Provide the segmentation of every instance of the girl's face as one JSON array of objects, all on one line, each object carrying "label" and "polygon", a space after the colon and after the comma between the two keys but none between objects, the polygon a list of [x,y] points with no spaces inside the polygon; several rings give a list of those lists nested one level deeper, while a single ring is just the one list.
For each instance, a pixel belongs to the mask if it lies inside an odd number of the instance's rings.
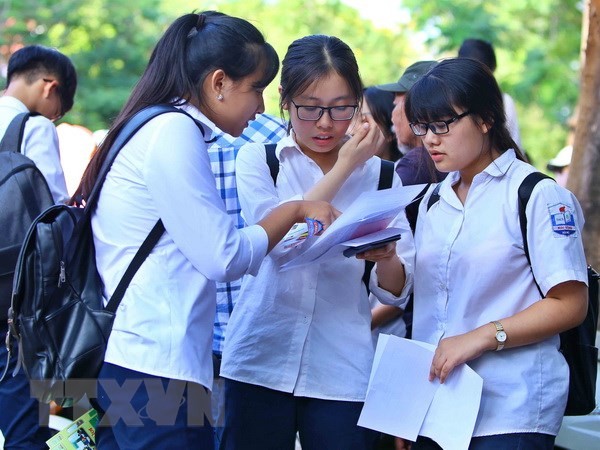
[{"label": "girl's face", "polygon": [[[305,91],[294,96],[289,103],[284,104],[284,109],[288,110],[291,122],[296,138],[297,143],[305,154],[313,159],[321,154],[339,150],[342,144],[349,126],[352,121],[352,117],[342,120],[332,120],[331,113],[335,117],[346,117],[351,114],[352,108],[340,108],[344,106],[357,106],[357,100],[351,91],[348,82],[337,73],[333,72],[325,77],[312,83]],[[323,111],[321,117],[317,120],[303,120],[299,118],[298,107],[304,107],[305,111],[314,111],[314,107],[338,107],[336,112],[331,109]],[[305,117],[302,108],[300,109],[300,117]]]},{"label": "girl's face", "polygon": [[235,81],[225,75],[215,91],[209,96],[209,106],[204,112],[220,129],[233,136],[237,136],[241,135],[248,122],[254,119],[257,114],[263,113],[265,109],[263,95],[264,88],[256,88],[257,83],[261,81],[263,74],[260,69],[254,73],[240,80]]},{"label": "girl's face", "polygon": [[[454,116],[441,118],[442,122],[457,119],[448,125],[448,133],[442,134],[434,134],[428,126],[426,135],[422,136],[423,143],[430,154],[438,170],[442,172],[458,171],[473,176],[482,171],[493,159],[487,144],[487,137],[488,127],[478,117],[468,114],[458,119],[458,114]],[[466,112],[457,109],[459,114]],[[436,125],[437,130],[441,128]]]}]

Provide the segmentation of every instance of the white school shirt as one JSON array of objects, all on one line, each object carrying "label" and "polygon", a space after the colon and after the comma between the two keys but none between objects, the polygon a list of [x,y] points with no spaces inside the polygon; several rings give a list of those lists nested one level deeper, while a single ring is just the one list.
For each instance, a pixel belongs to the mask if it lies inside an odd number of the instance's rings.
[{"label": "white school shirt", "polygon": [[[374,351],[370,330],[371,314],[367,293],[361,278],[364,272],[364,260],[342,257],[285,272],[278,271],[280,259],[288,253],[278,245],[264,261],[256,277],[244,277],[240,294],[226,331],[221,373],[223,377],[301,396],[333,400],[364,401]],[[236,161],[236,176],[242,213],[247,223],[255,223],[281,202],[298,199],[323,177],[323,173],[316,163],[301,151],[292,137],[287,135],[277,146],[276,152],[280,165],[276,188],[266,163],[264,145],[251,143],[241,148]],[[363,192],[377,190],[381,160],[374,156],[351,174],[331,203],[342,212]],[[397,246],[405,263],[408,283],[398,298],[378,287],[375,271],[371,275],[371,292],[387,303],[403,305],[412,286],[412,263],[414,254],[411,232],[403,234]],[[398,220],[409,230],[405,215],[401,214]],[[394,174],[393,186],[401,186],[401,180]]]},{"label": "white school shirt", "polygon": [[[48,119],[40,114],[29,118],[26,122],[21,149],[21,153],[32,160],[45,178],[55,203],[64,203],[69,199],[63,169],[61,165],[58,137],[54,124]],[[14,97],[6,95],[0,97],[0,140],[12,120],[16,115],[29,111],[25,104]]]},{"label": "white school shirt", "polygon": [[216,189],[205,140],[209,140],[214,125],[193,106],[182,108],[202,122],[205,138],[191,118],[179,113],[162,114],[144,125],[121,150],[109,172],[100,194],[98,205],[92,219],[97,266],[103,281],[107,298],[112,294],[138,248],[159,218],[163,221],[166,231],[134,277],[117,311],[106,354],[106,362],[147,374],[199,383],[208,388],[212,387],[212,337],[216,298],[215,281],[235,280],[245,273],[256,273],[267,250],[268,240],[265,231],[259,226],[237,230]]},{"label": "white school shirt", "polygon": [[[460,179],[457,172],[450,173],[441,185],[439,201],[426,211],[431,189],[421,203],[415,236],[416,255],[413,338],[437,345],[440,339],[464,333],[495,320],[509,317],[538,301],[540,297],[524,252],[518,216],[517,190],[522,180],[535,169],[530,165],[516,159],[514,151],[509,149],[474,178],[464,206],[451,188]],[[569,376],[567,364],[558,350],[559,339],[558,334],[542,342],[497,352],[488,352],[468,363],[484,380],[481,404],[473,436],[510,433],[531,432],[556,435],[560,427],[566,402]],[[587,283],[587,271],[581,236],[584,221],[580,206],[574,195],[551,180],[543,180],[535,188],[526,207],[529,249],[535,278],[544,294],[557,284],[571,280]]]}]

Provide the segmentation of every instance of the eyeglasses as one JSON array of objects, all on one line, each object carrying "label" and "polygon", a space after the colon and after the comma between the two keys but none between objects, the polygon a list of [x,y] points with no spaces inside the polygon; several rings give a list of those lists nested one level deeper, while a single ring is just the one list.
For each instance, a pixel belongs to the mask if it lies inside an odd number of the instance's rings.
[{"label": "eyeglasses", "polygon": [[445,121],[438,121],[425,123],[421,122],[409,123],[410,127],[413,133],[417,136],[425,136],[428,130],[431,130],[433,134],[440,135],[445,134],[449,132],[449,125],[470,114],[471,112],[467,111],[450,119]]},{"label": "eyeglasses", "polygon": [[329,107],[306,105],[298,105],[292,100],[292,104],[297,108],[297,115],[300,120],[309,121],[317,121],[322,117],[325,111],[327,111],[331,119],[335,121],[343,121],[350,120],[353,118],[358,106],[357,104],[353,105],[341,105]]}]

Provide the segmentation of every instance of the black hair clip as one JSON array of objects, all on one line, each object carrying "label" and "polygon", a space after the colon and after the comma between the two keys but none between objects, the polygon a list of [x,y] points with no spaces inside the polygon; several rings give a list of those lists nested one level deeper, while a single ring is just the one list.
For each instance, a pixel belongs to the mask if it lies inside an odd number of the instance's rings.
[{"label": "black hair clip", "polygon": [[205,14],[199,14],[198,17],[197,23],[195,28],[199,33],[203,27],[205,22],[206,16]]},{"label": "black hair clip", "polygon": [[189,32],[187,36],[188,39],[193,37],[197,35],[201,30],[204,27],[206,16],[205,14],[199,14],[198,17],[196,24]]}]

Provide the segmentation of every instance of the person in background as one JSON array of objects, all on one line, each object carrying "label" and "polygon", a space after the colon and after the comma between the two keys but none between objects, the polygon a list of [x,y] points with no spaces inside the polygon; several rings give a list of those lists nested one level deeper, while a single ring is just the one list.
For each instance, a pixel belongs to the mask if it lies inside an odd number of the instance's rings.
[{"label": "person in background", "polygon": [[[96,265],[104,286],[105,300],[110,298],[140,245],[160,219],[166,231],[139,269],[125,293],[115,318],[97,385],[98,393],[93,402],[101,421],[95,431],[98,450],[114,449],[213,448],[215,439],[209,401],[213,378],[212,340],[216,303],[215,281],[225,282],[238,279],[246,273],[256,274],[265,256],[295,223],[311,218],[327,227],[339,213],[326,202],[297,200],[280,205],[254,225],[238,230],[225,208],[217,190],[207,149],[216,128],[234,136],[240,135],[250,120],[264,111],[263,91],[278,72],[279,60],[275,51],[254,26],[245,20],[213,11],[182,15],[169,26],[154,48],[147,67],[101,145],[92,158],[75,197],[87,198],[98,177],[98,172],[119,133],[131,117],[148,106],[168,104],[184,111],[161,114],[142,126],[120,150],[103,184],[91,222],[96,254]],[[136,388],[127,391],[128,397],[109,389],[115,385]],[[355,135],[355,142],[360,142],[367,132]]]},{"label": "person in background", "polygon": [[375,86],[381,90],[394,93],[394,107],[392,113],[392,119],[393,127],[402,156],[396,166],[396,170],[402,181],[403,185],[411,185],[435,182],[441,181],[445,175],[437,171],[427,151],[423,146],[420,138],[414,136],[410,128],[404,109],[404,101],[406,94],[413,84],[430,69],[436,65],[437,61],[419,61],[407,67],[397,82]]},{"label": "person in background", "polygon": [[[29,118],[25,125],[21,153],[32,160],[45,178],[55,203],[63,203],[69,198],[60,157],[57,132],[53,122],[59,119],[72,108],[77,85],[77,77],[75,68],[69,58],[57,50],[37,45],[30,45],[16,51],[9,60],[7,71],[7,84],[4,94],[0,99],[0,139],[4,134],[13,118],[23,112],[35,112],[40,114]],[[48,420],[48,405],[42,405],[30,395],[29,383],[22,369],[13,377],[9,372],[0,384],[0,429],[4,437],[4,449],[47,449],[46,441],[51,435],[46,425],[40,425]],[[7,331],[6,319],[10,298],[2,298],[0,302],[1,307],[0,318],[2,325],[1,330],[4,336]],[[0,349],[0,373],[4,372],[7,362],[7,348],[1,344]],[[17,353],[16,344],[9,362],[9,367],[17,367]]]},{"label": "person in background", "polygon": [[546,166],[549,171],[552,172],[552,175],[557,183],[561,186],[566,187],[568,178],[569,170],[570,165],[573,151],[572,145],[567,145],[559,151],[555,157],[548,161]]},{"label": "person in background", "polygon": [[56,127],[59,141],[60,157],[62,162],[68,194],[71,195],[75,192],[80,182],[91,155],[95,149],[96,145],[92,131],[80,125],[71,124],[63,122]]},{"label": "person in background", "polygon": [[[439,185],[439,197],[428,210],[428,201],[435,189],[432,185],[421,201],[415,236],[416,258],[414,295],[413,338],[436,346],[430,369],[429,381],[447,382],[457,366],[466,363],[483,378],[483,388],[478,415],[469,450],[553,449],[555,437],[561,426],[569,388],[569,368],[559,349],[559,333],[578,325],[585,318],[587,307],[587,269],[581,234],[584,223],[581,207],[573,194],[550,179],[541,180],[534,188],[526,209],[530,263],[525,252],[519,224],[518,189],[523,180],[537,169],[527,163],[507,129],[501,92],[492,73],[481,62],[468,58],[453,58],[442,61],[419,80],[406,95],[406,113],[414,133],[422,138],[438,169],[449,174]],[[419,436],[412,450],[441,449],[432,439]],[[565,227],[555,227],[557,221]]]},{"label": "person in background", "polygon": [[[495,51],[491,43],[481,39],[470,38],[464,40],[459,49],[458,53],[458,57],[463,57],[475,59],[481,62],[488,67],[493,74],[497,66]],[[521,147],[521,140],[517,114],[514,100],[508,93],[502,93],[504,109],[506,116],[506,124],[511,136],[516,144]]]},{"label": "person in background", "polygon": [[[396,171],[405,185],[436,183],[444,179],[446,174],[436,170],[433,160],[424,146],[420,137],[415,136],[410,127],[404,108],[406,94],[413,85],[429,70],[438,63],[432,60],[425,60],[416,62],[407,67],[400,77],[397,82],[376,86],[383,92],[389,92],[393,94],[393,109],[391,118],[398,145],[403,155],[396,164]],[[391,305],[384,305],[371,296],[373,334],[375,341],[381,333],[395,335],[401,337],[411,337],[413,303],[411,298],[404,310]],[[418,207],[416,202],[406,207],[407,218],[413,230]],[[402,450],[410,448],[410,443],[404,439],[396,438],[394,444],[395,450]],[[384,448],[388,443],[389,438],[385,435],[379,448]]]},{"label": "person in background", "polygon": [[[279,267],[298,250],[281,243],[264,262],[256,277],[245,277],[227,329],[221,372],[225,380],[225,426],[223,448],[229,450],[293,449],[297,431],[303,450],[366,450],[372,448],[379,433],[357,426],[366,393],[374,352],[370,330],[370,311],[367,291],[362,279],[365,268],[364,260],[342,256],[285,271]],[[370,115],[349,140],[346,133],[360,104],[363,88],[354,54],[344,42],[333,36],[311,35],[294,41],[289,47],[282,64],[279,107],[290,115],[290,134],[278,143],[275,153],[280,165],[275,184],[265,157],[265,146],[250,143],[241,149],[236,162],[236,175],[243,216],[249,224],[255,223],[273,208],[297,198],[327,200],[343,212],[363,191],[377,191],[381,169],[381,159],[373,155],[384,139]],[[404,303],[408,290],[396,290],[397,285],[410,286],[412,253],[403,250],[411,247],[412,237],[408,232],[401,240],[358,255],[376,262],[370,281],[371,293],[391,303]],[[366,131],[368,136],[357,145],[356,138]],[[397,225],[407,227],[405,218],[401,214]],[[399,177],[394,177],[393,186],[401,185]]]},{"label": "person in background", "polygon": [[394,97],[394,93],[381,90],[375,87],[368,87],[363,90],[363,98],[361,110],[361,114],[356,115],[351,128],[361,125],[366,115],[371,115],[373,119],[381,131],[384,137],[384,141],[375,154],[383,159],[395,162],[401,157],[395,133],[393,129],[392,116]]},{"label": "person in background", "polygon": [[[414,135],[406,116],[404,107],[406,94],[409,90],[425,73],[436,65],[437,61],[418,61],[407,67],[397,82],[376,86],[380,90],[394,93],[394,107],[392,113],[393,128],[398,142],[403,154],[396,166],[396,171],[400,177],[403,185],[409,185],[435,183],[442,181],[446,174],[437,171],[429,153],[423,145],[420,137]],[[411,305],[404,316],[402,310],[390,305],[382,305],[373,298],[373,315],[372,328],[376,336],[380,333],[393,334],[404,338],[410,332],[411,320]],[[408,220],[414,230],[418,203],[414,206],[409,205],[406,211]]]},{"label": "person in background", "polygon": [[[241,213],[235,177],[235,160],[241,146],[249,142],[270,143],[276,143],[287,134],[287,128],[281,120],[273,116],[264,113],[257,115],[255,119],[250,122],[239,137],[232,136],[222,131],[216,132],[216,140],[207,148],[218,191],[225,204],[226,211],[232,218],[237,228],[243,228],[245,224]],[[216,282],[216,311],[214,324],[213,347],[214,380],[211,399],[215,429],[215,448],[219,448],[224,421],[224,406],[223,379],[219,377],[219,373],[227,324],[238,297],[242,279],[222,283]]]}]

